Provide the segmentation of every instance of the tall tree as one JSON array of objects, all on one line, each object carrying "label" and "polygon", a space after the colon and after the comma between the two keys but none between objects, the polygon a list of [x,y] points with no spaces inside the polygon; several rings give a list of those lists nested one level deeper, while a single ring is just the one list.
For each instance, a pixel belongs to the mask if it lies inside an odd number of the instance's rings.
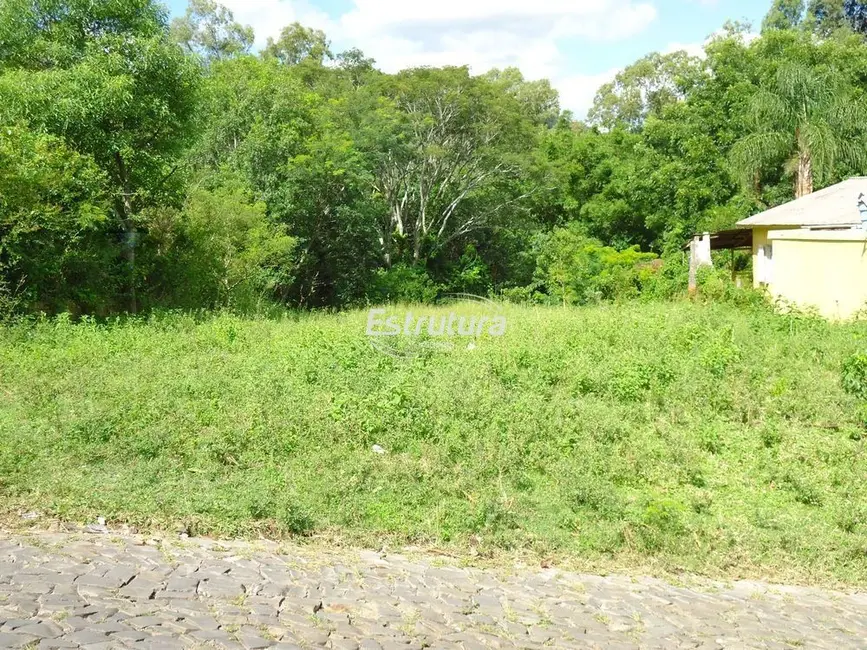
[{"label": "tall tree", "polygon": [[764,18],[762,25],[762,32],[774,30],[782,30],[793,29],[801,25],[804,17],[805,8],[805,4],[804,0],[774,0],[771,8]]},{"label": "tall tree", "polygon": [[105,299],[111,300],[111,283],[93,263],[107,247],[98,241],[101,225],[106,221],[105,180],[91,159],[72,151],[58,138],[32,132],[24,127],[0,127],[0,304],[3,300],[4,286],[15,293],[25,306],[38,311],[73,310],[78,306],[98,310]]},{"label": "tall tree", "polygon": [[553,127],[557,122],[560,116],[560,100],[558,91],[552,87],[547,78],[528,82],[518,68],[510,67],[502,70],[494,69],[485,74],[485,78],[515,98],[524,108],[529,118],[538,124]]},{"label": "tall tree", "polygon": [[830,178],[839,160],[861,168],[867,161],[867,141],[865,137],[867,114],[863,101],[836,73],[818,71],[797,63],[787,63],[780,66],[773,82],[758,89],[750,101],[749,112],[753,132],[740,139],[731,150],[731,160],[734,170],[747,186],[755,184],[757,176],[769,166],[783,164],[795,178],[795,197],[801,197],[812,192],[816,181],[821,183]]},{"label": "tall tree", "polygon": [[[330,100],[305,87],[303,70],[268,59],[248,57],[217,63],[207,81],[208,91],[202,117],[208,126],[197,148],[198,172],[218,185],[227,170],[243,178],[256,200],[265,203],[269,220],[282,228],[296,243],[293,267],[282,276],[292,280],[275,287],[274,296],[281,301],[304,306],[335,306],[359,299],[364,293],[364,284],[377,260],[375,245],[375,215],[380,206],[370,196],[370,176],[347,131],[347,112],[359,109],[357,104],[340,97]],[[333,70],[334,77],[342,88],[353,89]]]},{"label": "tall tree", "polygon": [[841,29],[849,29],[851,26],[847,18],[844,6],[844,0],[810,0],[804,26],[823,37],[827,37]]},{"label": "tall tree", "polygon": [[[5,98],[0,108],[0,121],[29,123],[32,127],[63,137],[76,151],[91,156],[109,180],[116,224],[119,228],[129,273],[129,307],[135,312],[139,279],[135,254],[147,229],[146,216],[148,208],[181,200],[176,184],[184,150],[192,138],[200,70],[168,36],[167,18],[162,5],[153,0],[46,0],[36,3],[23,0],[8,0],[0,5],[1,42],[0,94]],[[9,34],[9,25],[15,25],[16,34]]]},{"label": "tall tree", "polygon": [[280,36],[276,41],[270,37],[263,53],[265,57],[274,57],[281,63],[285,65],[298,65],[304,62],[322,65],[326,59],[333,58],[329,41],[323,31],[305,27],[296,22],[282,29]]},{"label": "tall tree", "polygon": [[171,37],[188,51],[199,55],[208,60],[224,59],[248,53],[254,43],[254,32],[252,27],[243,25],[235,21],[233,12],[211,0],[190,0],[186,13],[183,17],[178,17],[173,20],[171,26]]},{"label": "tall tree", "polygon": [[526,168],[526,152],[531,150],[536,131],[519,101],[484,78],[472,77],[467,68],[420,69],[407,70],[383,81],[382,93],[388,101],[375,100],[359,134],[361,145],[370,155],[375,175],[374,192],[389,205],[379,224],[383,257],[387,264],[404,259],[413,264],[422,263],[447,244],[483,227],[519,208],[532,190],[521,188],[518,182]]},{"label": "tall tree", "polygon": [[632,64],[618,74],[613,82],[605,84],[598,90],[588,116],[590,123],[608,129],[619,127],[634,131],[639,130],[648,116],[652,114],[659,114],[664,107],[683,99],[688,89],[698,81],[702,73],[702,65],[700,60],[682,50],[665,55],[653,53]]},{"label": "tall tree", "polygon": [[357,88],[361,86],[367,76],[374,72],[375,68],[375,60],[365,56],[363,52],[357,48],[353,48],[338,54],[336,57],[339,69],[348,76],[353,87]]}]

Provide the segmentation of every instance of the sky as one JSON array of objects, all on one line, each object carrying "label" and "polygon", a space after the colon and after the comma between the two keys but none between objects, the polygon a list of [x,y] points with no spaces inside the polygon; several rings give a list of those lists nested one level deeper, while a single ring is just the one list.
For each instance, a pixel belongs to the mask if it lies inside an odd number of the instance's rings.
[{"label": "sky", "polygon": [[[393,72],[412,66],[470,65],[472,73],[480,74],[494,67],[518,66],[527,79],[549,78],[560,93],[562,108],[572,110],[579,119],[585,115],[599,86],[611,80],[619,70],[654,50],[665,53],[681,48],[698,55],[705,40],[729,19],[751,22],[757,28],[771,0],[301,0],[217,0],[234,12],[236,20],[255,28],[257,48],[280,33],[281,28],[295,21],[325,31],[336,53],[357,46],[384,71]],[[184,14],[187,0],[165,0],[174,15]]]}]

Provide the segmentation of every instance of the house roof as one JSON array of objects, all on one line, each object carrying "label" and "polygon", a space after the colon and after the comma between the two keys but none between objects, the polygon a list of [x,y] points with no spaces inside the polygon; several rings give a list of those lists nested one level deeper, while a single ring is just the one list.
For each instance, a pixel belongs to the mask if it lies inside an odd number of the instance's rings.
[{"label": "house roof", "polygon": [[738,222],[736,226],[747,228],[769,226],[843,226],[860,224],[861,220],[856,200],[861,192],[867,195],[867,177],[854,177],[790,202],[770,209]]},{"label": "house roof", "polygon": [[[731,229],[729,230],[723,230],[712,233],[698,233],[694,235],[699,237],[705,234],[709,236],[711,250],[723,250],[745,248],[752,248],[753,236],[752,231],[744,229]],[[684,250],[689,248],[690,244],[688,241],[683,247]]]}]

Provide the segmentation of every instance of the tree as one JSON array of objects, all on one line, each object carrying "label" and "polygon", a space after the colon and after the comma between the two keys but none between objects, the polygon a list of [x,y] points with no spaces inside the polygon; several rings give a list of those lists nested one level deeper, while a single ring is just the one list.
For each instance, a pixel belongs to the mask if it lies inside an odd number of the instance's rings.
[{"label": "tree", "polygon": [[276,58],[279,62],[285,65],[297,65],[307,63],[322,66],[326,59],[332,59],[333,55],[330,49],[330,44],[323,31],[305,27],[296,21],[283,29],[280,36],[276,41],[270,37],[263,52],[263,56]]},{"label": "tree", "polygon": [[764,18],[762,25],[762,33],[773,30],[782,30],[793,29],[801,25],[804,16],[805,6],[804,0],[774,0],[771,8]]},{"label": "tree", "polygon": [[547,79],[532,81],[525,80],[520,70],[512,66],[503,70],[493,69],[483,76],[502,90],[515,98],[524,108],[528,117],[535,123],[552,128],[560,116],[560,104],[558,91],[552,87]]},{"label": "tree", "polygon": [[356,48],[352,48],[337,55],[336,60],[337,60],[339,69],[348,75],[353,87],[357,88],[363,84],[364,78],[375,71],[375,61],[371,58],[366,57],[360,49]]},{"label": "tree", "polygon": [[382,93],[387,101],[374,97],[373,104],[379,108],[368,112],[358,134],[360,145],[369,155],[374,177],[373,191],[389,206],[379,222],[380,240],[384,262],[389,265],[404,257],[411,264],[421,264],[449,243],[486,226],[518,209],[533,190],[521,187],[519,182],[526,168],[526,153],[532,149],[536,131],[517,99],[503,92],[485,78],[471,77],[467,68],[421,69],[406,70],[382,81]]},{"label": "tree", "polygon": [[844,4],[845,0],[810,0],[804,26],[822,37],[828,37],[839,30],[847,29],[851,27],[846,15]]},{"label": "tree", "polygon": [[639,292],[639,266],[655,259],[657,255],[639,252],[637,245],[621,251],[602,245],[599,241],[586,237],[574,223],[565,228],[557,228],[540,239],[535,277],[537,282],[553,300],[564,305],[571,304],[580,304],[618,297],[636,297]]},{"label": "tree", "polygon": [[67,68],[82,60],[99,40],[132,34],[141,39],[160,38],[164,33],[167,20],[164,7],[151,0],[21,0],[3,0],[0,4],[0,69],[45,70]]},{"label": "tree", "polygon": [[189,308],[227,306],[244,310],[255,307],[262,300],[270,301],[294,280],[297,240],[287,234],[287,226],[268,220],[264,202],[253,202],[248,191],[228,180],[214,189],[195,188],[189,193],[176,232],[186,239],[179,252],[183,281],[173,289],[182,299],[178,303]]},{"label": "tree", "polygon": [[846,84],[838,73],[818,71],[797,63],[787,63],[780,66],[773,82],[758,89],[750,102],[749,111],[753,132],[739,140],[732,149],[731,160],[734,169],[746,186],[755,184],[757,176],[769,166],[783,164],[795,177],[795,197],[801,197],[812,192],[816,181],[822,183],[833,175],[836,162],[841,161],[860,167],[866,163],[864,129],[867,120],[863,102],[857,99],[853,88]]},{"label": "tree", "polygon": [[171,26],[171,36],[174,41],[180,44],[188,51],[198,55],[209,61],[228,58],[248,53],[254,43],[254,33],[252,27],[242,25],[236,22],[231,11],[211,0],[191,0],[184,17],[178,17],[173,20]]},{"label": "tree", "polygon": [[[274,299],[306,307],[342,305],[362,298],[377,261],[375,222],[381,205],[370,193],[371,176],[349,133],[351,114],[359,105],[340,96],[328,99],[305,87],[303,71],[271,59],[244,58],[216,63],[208,80],[208,100],[203,108],[203,120],[209,125],[196,150],[197,172],[215,184],[222,184],[220,177],[227,172],[242,177],[255,200],[264,203],[268,220],[281,228],[296,241],[291,272],[292,281],[275,287]],[[350,84],[337,84],[340,90],[353,90]],[[332,69],[336,79],[340,72]]]},{"label": "tree", "polygon": [[687,92],[702,76],[702,61],[682,51],[665,55],[653,53],[632,64],[618,74],[613,82],[605,84],[598,90],[588,116],[590,123],[608,129],[620,127],[635,131],[639,130],[649,115],[658,114],[666,106],[684,99]]},{"label": "tree", "polygon": [[0,285],[21,290],[18,297],[31,309],[49,311],[82,304],[94,308],[111,301],[111,284],[94,264],[104,249],[96,236],[107,218],[105,179],[91,159],[72,151],[58,138],[33,132],[21,126],[0,127]]},{"label": "tree", "polygon": [[121,232],[121,246],[128,265],[129,306],[133,312],[137,309],[137,286],[141,280],[136,269],[136,252],[148,230],[143,217],[149,207],[180,201],[179,181],[184,151],[194,136],[193,123],[198,97],[199,69],[168,36],[167,20],[161,5],[151,0],[47,0],[38,3],[10,0],[0,6],[4,35],[8,23],[27,37],[25,42],[12,34],[3,51],[0,93],[5,99],[0,109],[0,121],[28,123],[31,127],[62,137],[76,151],[91,156],[108,180],[116,226]]}]

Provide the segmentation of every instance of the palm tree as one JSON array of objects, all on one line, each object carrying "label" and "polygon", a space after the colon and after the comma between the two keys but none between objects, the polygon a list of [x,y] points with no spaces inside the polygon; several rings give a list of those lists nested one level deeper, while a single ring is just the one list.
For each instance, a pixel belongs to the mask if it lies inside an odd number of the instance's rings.
[{"label": "palm tree", "polygon": [[822,183],[831,176],[838,161],[848,163],[860,169],[867,163],[867,111],[863,102],[855,99],[853,89],[833,72],[822,73],[799,64],[784,64],[779,68],[772,84],[760,88],[751,99],[749,109],[749,122],[752,132],[733,145],[730,157],[733,170],[747,186],[755,184],[761,172],[770,166],[784,162],[786,172],[795,175],[795,196],[799,198],[812,192],[815,182]]}]

